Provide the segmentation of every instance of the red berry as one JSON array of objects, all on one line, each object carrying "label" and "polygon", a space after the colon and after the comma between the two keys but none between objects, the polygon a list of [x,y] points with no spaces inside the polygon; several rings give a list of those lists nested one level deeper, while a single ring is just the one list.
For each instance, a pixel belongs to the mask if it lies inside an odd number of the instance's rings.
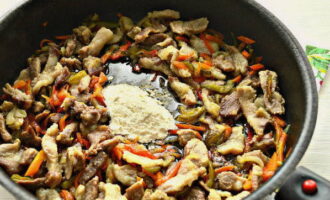
[{"label": "red berry", "polygon": [[317,190],[317,184],[314,180],[310,179],[305,180],[302,184],[302,189],[304,193],[308,194],[312,194],[316,192]]}]

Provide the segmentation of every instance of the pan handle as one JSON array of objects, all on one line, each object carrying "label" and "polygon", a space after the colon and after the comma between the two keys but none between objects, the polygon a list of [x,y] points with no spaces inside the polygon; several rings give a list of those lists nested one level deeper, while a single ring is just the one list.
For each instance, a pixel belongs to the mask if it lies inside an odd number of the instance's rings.
[{"label": "pan handle", "polygon": [[275,197],[275,200],[330,200],[330,182],[324,178],[318,175],[304,167],[300,166],[290,175],[288,179],[281,187]]}]

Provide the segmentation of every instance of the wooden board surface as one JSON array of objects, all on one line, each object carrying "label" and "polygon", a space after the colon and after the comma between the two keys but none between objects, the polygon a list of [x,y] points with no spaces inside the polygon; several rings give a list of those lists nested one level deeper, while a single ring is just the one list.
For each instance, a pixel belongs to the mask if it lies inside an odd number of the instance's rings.
[{"label": "wooden board surface", "polygon": [[[330,0],[319,0],[315,1],[307,0],[256,0],[275,15],[291,30],[303,47],[307,44],[313,45],[326,48],[330,48]],[[329,75],[323,87],[320,92],[319,99],[319,108],[318,119],[314,135],[310,145],[305,155],[300,164],[312,170],[330,180],[330,113],[329,107],[330,103],[330,80]],[[16,4],[23,0],[0,0],[0,16],[14,8]],[[13,196],[0,186],[0,200],[14,200]]]}]

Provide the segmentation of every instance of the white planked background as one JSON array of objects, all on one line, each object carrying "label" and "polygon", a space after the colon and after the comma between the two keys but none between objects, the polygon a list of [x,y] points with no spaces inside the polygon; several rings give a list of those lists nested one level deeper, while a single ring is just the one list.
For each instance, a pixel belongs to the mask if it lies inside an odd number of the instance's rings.
[{"label": "white planked background", "polygon": [[[303,47],[307,44],[330,49],[330,0],[324,0],[256,0],[272,12],[291,30]],[[300,164],[312,170],[330,180],[330,117],[329,113],[330,95],[330,80],[329,75],[323,87],[320,92],[319,99],[319,108],[318,119],[314,135],[310,145],[305,155]],[[23,0],[0,0],[0,16],[14,8],[17,3]],[[0,200],[14,200],[13,196],[0,186]]]}]

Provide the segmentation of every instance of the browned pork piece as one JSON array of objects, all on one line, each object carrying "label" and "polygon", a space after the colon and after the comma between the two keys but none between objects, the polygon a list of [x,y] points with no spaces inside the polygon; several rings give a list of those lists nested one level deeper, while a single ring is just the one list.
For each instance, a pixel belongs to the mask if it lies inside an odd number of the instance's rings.
[{"label": "browned pork piece", "polygon": [[101,182],[99,185],[99,189],[104,192],[104,199],[107,200],[127,200],[127,198],[121,194],[121,190],[119,185],[110,183],[105,183]]},{"label": "browned pork piece", "polygon": [[217,118],[219,116],[221,109],[221,107],[213,101],[209,95],[209,90],[208,90],[204,88],[203,87],[201,95],[203,103],[204,103],[204,108],[205,106],[206,111],[212,115],[212,117]]},{"label": "browned pork piece", "polygon": [[178,78],[174,77],[169,77],[169,80],[170,86],[178,96],[184,104],[189,105],[193,105],[197,103],[197,99],[190,86],[184,83],[180,82]]},{"label": "browned pork piece", "polygon": [[56,77],[60,75],[62,71],[63,66],[59,63],[58,63],[54,65],[47,65],[49,63],[47,62],[46,67],[44,69],[41,74],[37,77],[33,79],[31,84],[32,88],[33,94],[37,94],[42,87],[45,87],[52,84],[55,81]]},{"label": "browned pork piece", "polygon": [[240,106],[237,93],[236,91],[233,91],[231,94],[227,95],[223,98],[221,99],[220,108],[220,114],[225,117],[236,116],[237,116],[240,109]]},{"label": "browned pork piece", "polygon": [[71,135],[76,131],[78,127],[78,123],[74,122],[69,124],[64,128],[64,130],[57,135],[56,140],[58,142],[62,144],[70,145],[72,143],[73,139],[73,137]]},{"label": "browned pork piece", "polygon": [[196,50],[191,47],[186,44],[188,43],[182,42],[181,45],[181,47],[179,51],[179,55],[188,55],[191,57],[188,59],[193,60],[194,60],[198,58],[198,54]]},{"label": "browned pork piece", "polygon": [[247,70],[248,65],[248,61],[241,53],[236,47],[228,45],[225,45],[226,50],[228,51],[233,61],[234,67],[235,65],[235,71],[236,73],[245,74]]},{"label": "browned pork piece", "polygon": [[170,179],[158,187],[158,189],[163,191],[167,193],[172,193],[182,191],[183,188],[187,186],[191,186],[191,185],[194,181],[198,179],[199,176],[205,173],[206,169],[203,167],[199,167],[194,164],[190,159],[183,159],[179,170],[177,175],[174,177]]},{"label": "browned pork piece", "polygon": [[49,47],[49,53],[46,65],[42,72],[32,80],[31,87],[32,85],[32,90],[33,94],[37,94],[41,88],[50,85],[55,81],[56,77],[60,75],[62,71],[62,66],[59,62],[58,64],[59,55],[59,51],[56,46],[52,45],[50,46]]},{"label": "browned pork piece", "polygon": [[46,167],[47,165],[48,172],[46,176],[46,180],[45,182],[49,187],[54,188],[59,184],[61,183],[62,179],[62,173],[61,168],[59,163],[59,159],[58,148],[56,143],[56,139],[55,139],[59,131],[58,129],[58,125],[57,124],[53,124],[52,126],[48,128],[45,135],[43,136],[42,141],[42,148],[47,156],[47,162]]},{"label": "browned pork piece", "polygon": [[126,189],[125,197],[129,200],[142,200],[143,197],[145,192],[144,191],[144,184],[142,179],[139,181],[138,181]]},{"label": "browned pork piece", "polygon": [[9,174],[20,173],[23,168],[23,166],[29,165],[32,161],[37,152],[34,148],[28,148],[25,150],[21,149],[21,144],[20,140],[16,139],[13,143],[5,143],[0,145],[0,166],[4,168]]},{"label": "browned pork piece", "polygon": [[245,153],[242,155],[237,157],[237,162],[243,165],[247,163],[251,164],[252,163],[257,165],[263,168],[268,161],[270,159],[265,155],[264,155],[262,151],[258,150],[256,150],[249,152]]},{"label": "browned pork piece", "polygon": [[188,191],[184,193],[180,199],[185,200],[206,200],[206,196],[204,191],[201,188],[197,187],[192,187],[192,188],[188,190]]},{"label": "browned pork piece", "polygon": [[[110,130],[107,126],[107,129],[103,130],[96,130],[89,133],[87,137],[88,137],[88,139],[91,143],[91,145],[87,152],[87,154],[92,155],[94,155],[98,153],[98,151],[103,150],[103,142],[111,138],[112,136],[110,132]],[[114,143],[116,144],[115,140]]]},{"label": "browned pork piece", "polygon": [[151,27],[147,27],[143,29],[142,30],[141,32],[137,33],[134,37],[135,42],[138,43],[144,42],[147,38],[151,36],[152,33],[162,33],[166,31],[166,26],[165,26],[161,24],[155,24]]},{"label": "browned pork piece", "polygon": [[45,179],[45,177],[42,177],[38,178],[30,179],[24,180],[26,179],[17,180],[17,183],[23,186],[28,188],[29,189],[34,190],[42,187],[46,187],[45,182],[46,177]]},{"label": "browned pork piece", "polygon": [[266,151],[271,148],[275,146],[275,143],[274,138],[272,133],[269,133],[264,135],[260,138],[258,137],[254,142],[252,148],[253,149],[259,149],[263,151]]},{"label": "browned pork piece", "polygon": [[0,133],[1,137],[4,142],[8,142],[12,140],[12,138],[11,134],[7,131],[5,123],[5,121],[4,117],[2,113],[0,113]]},{"label": "browned pork piece", "polygon": [[92,158],[86,167],[83,171],[82,175],[79,180],[79,181],[81,184],[85,184],[87,182],[96,174],[97,170],[101,167],[108,157],[106,153],[104,152],[100,152],[93,158]]},{"label": "browned pork piece", "polygon": [[81,42],[84,44],[88,44],[90,41],[91,35],[92,35],[91,31],[88,27],[84,26],[80,26],[78,27],[73,29],[73,32],[75,35],[79,40]]},{"label": "browned pork piece", "polygon": [[197,131],[190,129],[181,129],[177,131],[178,139],[179,143],[181,146],[185,146],[191,139],[196,138],[199,133]]},{"label": "browned pork piece", "polygon": [[155,11],[149,12],[147,16],[148,16],[148,18],[166,19],[179,19],[180,17],[180,13],[176,11],[169,9],[164,9],[166,10]]},{"label": "browned pork piece", "polygon": [[71,38],[67,40],[66,41],[64,55],[67,57],[69,57],[73,55],[77,47],[77,41],[74,39]]},{"label": "browned pork piece", "polygon": [[133,19],[128,18],[130,17],[124,16],[120,16],[119,20],[119,24],[121,31],[126,33],[127,32],[131,30],[133,28],[134,24],[132,20]]},{"label": "browned pork piece", "polygon": [[277,85],[277,75],[274,71],[265,70],[259,72],[260,83],[264,94],[264,101],[266,108],[270,113],[275,114],[284,114],[285,110],[284,105],[285,101],[281,94],[280,93],[276,91]]},{"label": "browned pork piece", "polygon": [[253,164],[251,175],[252,188],[252,192],[253,191],[257,190],[261,183],[262,182],[263,168],[255,164]]},{"label": "browned pork piece", "polygon": [[197,139],[191,139],[187,144],[184,151],[185,157],[182,161],[177,175],[164,183],[157,188],[167,193],[171,193],[180,191],[186,186],[191,186],[193,181],[197,180],[199,176],[205,173],[205,166],[207,166],[209,161],[208,156],[208,151],[204,143]]},{"label": "browned pork piece", "polygon": [[93,125],[98,123],[99,120],[107,115],[106,111],[108,110],[104,109],[99,109],[92,106],[88,106],[85,104],[81,102],[75,101],[72,109],[75,114],[79,114],[83,124],[87,126]]},{"label": "browned pork piece", "polygon": [[244,139],[243,128],[242,126],[232,127],[232,132],[230,136],[227,141],[223,143],[217,147],[217,151],[222,154],[235,154],[233,155],[241,154],[243,151],[245,146]]},{"label": "browned pork piece", "polygon": [[95,176],[95,177],[91,179],[91,180],[86,183],[85,189],[85,193],[83,199],[86,200],[93,200],[97,198],[99,193],[99,189],[98,184],[99,184],[99,180],[98,176]]},{"label": "browned pork piece", "polygon": [[68,66],[67,67],[72,70],[79,69],[79,71],[82,67],[81,68],[82,64],[80,60],[76,58],[71,58],[71,57],[69,58],[63,57],[60,59],[60,63],[64,66]]},{"label": "browned pork piece", "polygon": [[206,167],[208,164],[209,163],[208,152],[207,148],[204,142],[196,138],[189,140],[184,149],[184,154],[186,159],[190,159],[193,163],[199,167]]},{"label": "browned pork piece", "polygon": [[40,74],[41,70],[41,62],[39,57],[32,57],[28,59],[28,63],[29,65],[28,69],[30,77],[30,80],[32,80]]},{"label": "browned pork piece", "polygon": [[189,21],[174,21],[170,23],[171,30],[175,33],[182,35],[184,34],[187,35],[197,34],[202,32],[206,30],[207,27],[209,22],[207,19],[208,18],[200,18],[198,19],[197,19]]},{"label": "browned pork piece", "polygon": [[36,194],[39,200],[60,200],[62,199],[59,194],[55,189],[47,189],[41,188],[37,190]]},{"label": "browned pork piece", "polygon": [[30,108],[33,102],[33,100],[32,96],[25,93],[18,89],[14,88],[9,84],[7,83],[3,89],[4,93],[8,95],[14,100],[24,105],[25,108]]},{"label": "browned pork piece", "polygon": [[270,123],[271,118],[269,114],[266,110],[261,107],[257,108],[257,107],[254,102],[254,101],[256,97],[256,92],[252,87],[248,86],[242,86],[237,88],[237,92],[242,111],[244,115],[248,122],[257,134],[260,135],[264,134],[264,130],[267,124]]},{"label": "browned pork piece", "polygon": [[19,135],[19,137],[24,145],[35,147],[40,147],[41,143],[41,138],[34,129],[31,125],[26,122],[23,126],[23,130],[22,131]]},{"label": "browned pork piece", "polygon": [[92,40],[88,45],[83,47],[79,50],[79,54],[83,57],[87,57],[89,55],[94,56],[98,56],[100,52],[103,48],[105,44],[106,44],[111,40],[113,36],[113,32],[111,30],[104,27],[103,27],[99,29],[96,34]]},{"label": "browned pork piece", "polygon": [[168,65],[164,63],[157,57],[143,57],[139,59],[139,63],[142,68],[148,69],[161,72],[169,76],[173,74],[170,69]]},{"label": "browned pork piece", "polygon": [[120,166],[116,164],[113,167],[113,172],[116,179],[117,180],[124,185],[129,186],[133,185],[137,180],[138,173],[137,169],[129,165],[124,165]]},{"label": "browned pork piece", "polygon": [[145,192],[143,197],[142,200],[177,200],[173,197],[169,197],[166,193],[162,191],[157,189],[153,192],[151,189],[147,189]]},{"label": "browned pork piece", "polygon": [[178,49],[172,45],[170,45],[165,48],[161,49],[157,52],[158,56],[161,60],[167,61],[171,61],[172,57],[172,56],[177,55],[178,51]]},{"label": "browned pork piece", "polygon": [[216,186],[222,190],[233,191],[240,191],[243,189],[243,185],[246,180],[247,179],[243,178],[232,172],[221,172],[223,173],[219,173],[216,178]]},{"label": "browned pork piece", "polygon": [[83,65],[84,69],[88,72],[88,74],[92,75],[101,71],[102,71],[103,67],[102,68],[102,63],[100,58],[92,56],[89,56],[83,59]]},{"label": "browned pork piece", "polygon": [[215,67],[219,68],[224,71],[226,72],[230,72],[235,70],[235,67],[233,59],[229,53],[227,52],[222,51],[217,54],[217,55],[213,57],[212,62]]},{"label": "browned pork piece", "polygon": [[63,67],[60,74],[56,77],[54,84],[57,87],[64,84],[71,74],[70,73],[69,69],[67,67]]},{"label": "browned pork piece", "polygon": [[155,33],[157,34],[153,34],[146,38],[141,44],[141,45],[148,46],[152,46],[164,41],[165,40],[169,37],[167,34],[161,33]]},{"label": "browned pork piece", "polygon": [[82,150],[82,148],[80,144],[75,144],[77,145],[72,146],[67,149],[67,155],[65,167],[65,176],[68,180],[71,178],[73,171],[77,171],[82,169],[85,164],[85,156]]},{"label": "browned pork piece", "polygon": [[90,80],[91,82],[91,77],[88,75],[87,75],[83,77],[80,81],[78,85],[78,90],[80,93],[87,92],[88,92],[90,88],[89,89]]}]

